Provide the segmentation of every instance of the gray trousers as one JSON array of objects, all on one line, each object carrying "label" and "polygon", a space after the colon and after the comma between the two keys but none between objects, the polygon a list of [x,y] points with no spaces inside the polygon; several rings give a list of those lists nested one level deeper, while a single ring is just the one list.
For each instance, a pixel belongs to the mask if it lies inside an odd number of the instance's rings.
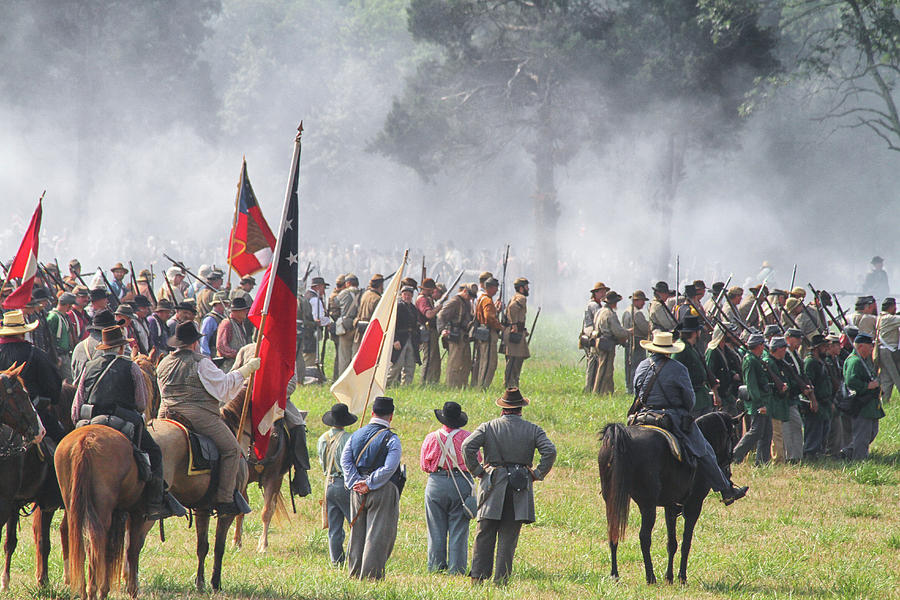
[{"label": "gray trousers", "polygon": [[500,520],[488,519],[482,519],[478,521],[473,550],[472,567],[470,575],[473,579],[484,580],[490,578],[494,571],[494,581],[499,584],[506,584],[512,571],[512,564],[521,528],[523,522],[515,520],[514,501],[514,492],[511,486],[507,485],[502,512]]},{"label": "gray trousers", "polygon": [[832,418],[824,418],[815,413],[809,412],[804,419],[804,444],[803,451],[804,457],[814,457],[824,455],[826,448],[826,442],[828,438],[828,432]]},{"label": "gray trousers", "polygon": [[469,517],[464,511],[460,493],[464,497],[470,494],[471,486],[463,474],[457,472],[452,475],[456,485],[447,471],[441,471],[429,475],[425,490],[425,512],[428,536],[427,563],[429,572],[446,570],[449,574],[465,574],[468,562],[468,549]]},{"label": "gray trousers", "polygon": [[782,427],[782,432],[785,455],[785,459],[789,461],[798,461],[802,459],[803,453],[803,422],[800,415],[798,405],[793,405],[789,407],[789,421],[783,422]]},{"label": "gray trousers", "polygon": [[877,435],[879,428],[879,424],[878,419],[873,419],[858,417],[852,418],[852,431],[850,445],[841,451],[844,455],[855,460],[861,460],[867,458],[869,454],[869,446]]},{"label": "gray trousers", "polygon": [[626,388],[629,395],[633,395],[634,391],[633,384],[634,375],[638,366],[646,357],[646,350],[640,346],[636,339],[635,344],[634,352],[631,353],[630,340],[626,343],[625,350],[625,370]]},{"label": "gray trousers", "polygon": [[392,363],[387,378],[387,385],[395,385],[399,382],[403,386],[409,385],[413,383],[416,365],[415,358],[415,351],[412,343],[408,340],[401,350],[396,362]]},{"label": "gray trousers", "polygon": [[900,350],[893,352],[884,346],[880,346],[878,350],[878,356],[879,378],[882,402],[885,403],[889,401],[895,386],[900,387],[900,372],[898,372],[897,359],[900,358]]},{"label": "gray trousers", "polygon": [[345,554],[343,546],[345,538],[344,525],[345,521],[349,523],[351,519],[350,492],[344,485],[344,477],[334,477],[332,482],[327,486],[325,495],[327,512],[328,528],[329,552],[332,563],[336,565],[343,565],[345,558]]},{"label": "gray trousers", "polygon": [[420,356],[422,363],[421,371],[422,375],[422,383],[439,383],[441,375],[441,351],[438,334],[435,329],[428,329],[429,341],[420,344]]},{"label": "gray trousers", "polygon": [[392,552],[397,534],[399,515],[399,495],[397,487],[388,481],[385,485],[364,495],[351,490],[351,520],[357,519],[351,530],[348,554],[348,567],[350,576],[356,578],[384,579],[385,573],[385,565]]},{"label": "gray trousers", "polygon": [[352,332],[339,336],[338,355],[336,358],[337,368],[337,377],[339,377],[349,365],[353,356],[353,341],[354,333]]},{"label": "gray trousers", "polygon": [[522,368],[524,363],[525,357],[514,357],[507,355],[504,382],[504,388],[518,388]]},{"label": "gray trousers", "polygon": [[475,368],[472,374],[472,387],[478,386],[485,389],[490,387],[497,367],[498,357],[498,351],[497,344],[499,337],[497,332],[491,331],[489,340],[484,342],[474,341],[476,359]]},{"label": "gray trousers", "polygon": [[760,465],[770,462],[771,458],[772,424],[771,418],[767,415],[757,414],[751,416],[751,426],[742,437],[738,444],[734,449],[733,458],[734,463],[741,463],[751,449],[756,449],[756,459],[755,464]]},{"label": "gray trousers", "polygon": [[597,373],[598,359],[596,352],[593,349],[588,351],[587,358],[584,393],[591,393],[594,386],[594,381]]},{"label": "gray trousers", "polygon": [[850,446],[851,440],[852,419],[835,408],[835,413],[831,420],[831,424],[828,435],[827,448],[828,456],[839,457],[843,448]]}]

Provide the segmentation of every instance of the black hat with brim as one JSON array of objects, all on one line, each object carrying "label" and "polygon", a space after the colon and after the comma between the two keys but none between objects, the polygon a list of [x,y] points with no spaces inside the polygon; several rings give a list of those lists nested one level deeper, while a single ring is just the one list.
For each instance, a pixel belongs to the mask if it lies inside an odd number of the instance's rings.
[{"label": "black hat with brim", "polygon": [[230,308],[232,312],[237,311],[250,309],[250,306],[247,301],[245,296],[241,295],[237,295],[231,300],[231,304]]},{"label": "black hat with brim", "polygon": [[176,307],[177,310],[184,310],[194,313],[192,314],[197,314],[197,308],[194,304],[187,302],[181,302]]},{"label": "black hat with brim", "polygon": [[87,329],[98,331],[101,331],[105,328],[114,326],[117,324],[117,320],[111,311],[107,310],[103,310],[98,312],[93,316],[91,324],[87,326]]},{"label": "black hat with brim", "polygon": [[347,405],[343,403],[337,403],[332,406],[331,410],[325,413],[322,417],[323,423],[331,427],[345,427],[354,423],[358,420],[357,416],[350,413]]},{"label": "black hat with brim", "polygon": [[462,411],[461,407],[457,402],[449,401],[444,404],[443,409],[435,409],[434,412],[437,420],[441,423],[452,429],[457,429],[466,425],[468,421],[468,417],[466,413]]},{"label": "black hat with brim", "polygon": [[200,340],[204,336],[198,330],[195,322],[193,320],[179,324],[176,329],[175,334],[169,338],[167,342],[169,346],[177,348],[187,347]]},{"label": "black hat with brim", "polygon": [[90,290],[89,295],[90,293],[90,301],[94,302],[108,298],[108,294],[105,288],[95,288]]},{"label": "black hat with brim", "polygon": [[679,325],[678,330],[684,333],[696,332],[701,330],[701,325],[700,320],[698,316],[690,315],[686,315],[682,320],[682,321]]}]

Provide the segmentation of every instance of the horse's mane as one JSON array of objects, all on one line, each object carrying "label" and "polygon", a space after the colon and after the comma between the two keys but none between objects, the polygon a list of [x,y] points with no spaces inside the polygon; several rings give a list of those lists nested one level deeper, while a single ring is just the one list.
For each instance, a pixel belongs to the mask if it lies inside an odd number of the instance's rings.
[{"label": "horse's mane", "polygon": [[232,432],[236,434],[240,419],[243,409],[245,397],[245,393],[239,393],[224,405],[220,410],[220,415]]}]

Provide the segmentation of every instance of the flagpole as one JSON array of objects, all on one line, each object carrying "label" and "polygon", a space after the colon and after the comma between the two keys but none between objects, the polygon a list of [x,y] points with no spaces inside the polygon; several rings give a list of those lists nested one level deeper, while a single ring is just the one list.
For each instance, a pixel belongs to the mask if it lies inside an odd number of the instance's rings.
[{"label": "flagpole", "polygon": [[[12,263],[10,263],[10,269],[6,271],[6,275],[2,285],[0,285],[0,292],[2,292],[2,289],[6,287],[7,284],[10,280],[10,276],[12,269]],[[39,207],[41,207],[43,199],[46,193],[45,189],[39,199]],[[34,257],[37,259],[37,256]]]},{"label": "flagpole", "polygon": [[[360,424],[365,416],[376,374],[380,365],[380,361],[385,344],[383,342],[379,347],[379,349],[375,364],[375,368],[371,377],[364,407],[360,415]],[[388,324],[393,320],[393,316],[396,309],[397,303],[395,298],[392,304],[388,319]],[[407,249],[404,254],[403,261],[401,265],[401,270],[407,263],[407,261],[409,250]],[[389,343],[393,346],[393,340]]]},{"label": "flagpole", "polygon": [[238,220],[239,204],[240,195],[246,168],[246,160],[244,156],[242,159],[242,166],[236,193],[232,227],[229,238],[229,244],[226,253],[229,269],[226,287],[230,291],[231,280],[233,268],[232,261],[232,248],[234,240],[234,231]]},{"label": "flagpole", "polygon": [[[280,256],[289,205],[295,182],[295,177],[299,174],[296,168],[300,158],[303,127],[301,120],[295,140],[294,152],[292,158],[290,175],[286,191],[285,200],[273,259],[269,267],[269,276],[267,284],[266,295],[261,314],[260,326],[256,333],[254,358],[258,358],[260,354],[260,345],[263,334],[274,284],[273,280],[277,275],[278,260]],[[252,373],[249,378],[236,437],[242,435],[250,404],[252,389],[256,373]],[[251,430],[250,442],[252,446],[253,434]],[[298,223],[291,226],[299,226]]]}]

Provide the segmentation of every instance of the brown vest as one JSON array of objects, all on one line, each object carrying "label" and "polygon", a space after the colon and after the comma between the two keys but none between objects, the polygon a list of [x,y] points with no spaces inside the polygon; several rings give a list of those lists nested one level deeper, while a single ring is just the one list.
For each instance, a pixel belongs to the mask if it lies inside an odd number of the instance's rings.
[{"label": "brown vest", "polygon": [[200,353],[195,353],[188,349],[180,349],[169,354],[162,359],[157,368],[158,381],[162,402],[162,407],[176,407],[183,402],[207,407],[217,415],[219,411],[219,402],[204,388],[198,372],[198,364],[204,357]]}]

